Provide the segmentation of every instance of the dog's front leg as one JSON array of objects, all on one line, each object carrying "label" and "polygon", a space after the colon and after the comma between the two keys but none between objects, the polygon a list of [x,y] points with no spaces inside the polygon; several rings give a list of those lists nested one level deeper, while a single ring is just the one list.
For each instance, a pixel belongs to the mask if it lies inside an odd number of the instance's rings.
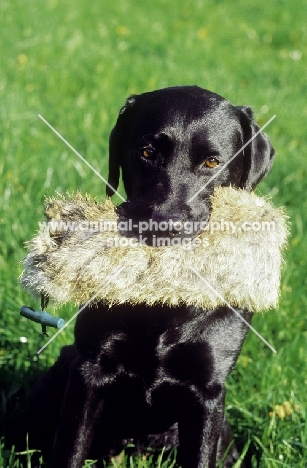
[{"label": "dog's front leg", "polygon": [[88,454],[93,439],[95,428],[103,410],[103,401],[100,388],[93,379],[93,383],[86,382],[85,371],[86,364],[78,358],[73,361],[71,366],[69,379],[63,403],[60,422],[53,451],[48,466],[50,468],[81,468]]},{"label": "dog's front leg", "polygon": [[222,386],[218,385],[214,388],[210,389],[210,395],[205,394],[195,387],[191,388],[190,398],[187,399],[185,404],[182,408],[180,417],[178,423],[179,431],[180,453],[180,462],[183,468],[216,468],[216,459],[218,440],[222,429],[224,413],[223,414],[224,400],[224,390]]}]

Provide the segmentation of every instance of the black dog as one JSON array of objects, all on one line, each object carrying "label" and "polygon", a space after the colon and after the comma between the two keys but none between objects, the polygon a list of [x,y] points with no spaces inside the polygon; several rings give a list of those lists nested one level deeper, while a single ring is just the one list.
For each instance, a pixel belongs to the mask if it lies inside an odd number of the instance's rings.
[{"label": "black dog", "polygon": [[[47,454],[51,451],[54,437],[57,432],[49,466],[56,468],[81,467],[85,458],[96,458],[106,454],[119,452],[126,442],[170,448],[179,444],[179,460],[182,467],[189,468],[200,467],[213,468],[228,449],[223,467],[230,467],[238,457],[224,413],[224,382],[235,364],[248,329],[246,325],[226,306],[203,313],[193,307],[132,306],[120,305],[104,312],[104,305],[87,307],[78,317],[75,328],[75,345],[64,348],[57,363],[37,384],[33,393],[33,443]],[[109,184],[116,190],[118,185],[121,170],[128,201],[119,206],[120,217],[131,219],[136,227],[139,221],[150,220],[170,223],[168,231],[160,234],[179,237],[183,235],[176,227],[176,222],[207,220],[210,212],[209,198],[215,186],[234,186],[250,190],[266,175],[271,166],[274,152],[266,136],[260,132],[242,151],[242,147],[259,131],[249,107],[235,107],[222,97],[197,87],[174,87],[130,97],[121,111],[110,138]],[[238,311],[249,322],[253,314],[246,310]],[[106,193],[111,196],[114,190],[109,186]],[[152,243],[153,239],[149,234],[146,243]],[[134,232],[126,235],[138,235],[138,227]],[[195,198],[196,191],[205,186]],[[227,164],[237,152],[237,157]]]}]

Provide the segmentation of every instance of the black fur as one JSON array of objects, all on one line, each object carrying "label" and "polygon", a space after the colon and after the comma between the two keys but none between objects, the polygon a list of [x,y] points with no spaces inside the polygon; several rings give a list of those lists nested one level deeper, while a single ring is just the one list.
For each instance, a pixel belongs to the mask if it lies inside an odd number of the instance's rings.
[{"label": "black fur", "polygon": [[[52,451],[49,466],[56,468],[80,468],[85,459],[118,453],[127,442],[133,442],[140,449],[148,444],[156,448],[179,446],[179,462],[183,468],[213,468],[229,449],[223,467],[231,467],[238,457],[224,413],[224,382],[235,364],[248,329],[246,325],[226,306],[204,312],[193,307],[131,306],[126,304],[107,308],[101,304],[84,309],[77,319],[75,329],[75,344],[62,350],[59,360],[37,384],[33,391],[33,420],[32,441],[47,457]],[[236,107],[218,95],[197,87],[174,87],[130,97],[121,111],[110,137],[109,183],[117,190],[121,169],[128,200],[119,207],[121,218],[131,218],[134,222],[152,219],[158,221],[207,221],[210,211],[209,197],[217,185],[230,185],[250,190],[265,176],[271,166],[274,152],[266,136],[261,133],[240,153],[242,147],[258,130],[249,107]],[[237,310],[248,322],[253,314],[246,310]],[[209,158],[219,161],[216,167],[208,167],[205,162]],[[180,237],[184,234],[170,228],[166,234]],[[192,200],[193,195],[208,182],[205,188]],[[238,151],[238,156],[227,166],[227,162]],[[108,186],[107,194],[112,196],[113,192]],[[212,178],[224,165],[225,169]],[[153,242],[149,235],[147,243]]]}]

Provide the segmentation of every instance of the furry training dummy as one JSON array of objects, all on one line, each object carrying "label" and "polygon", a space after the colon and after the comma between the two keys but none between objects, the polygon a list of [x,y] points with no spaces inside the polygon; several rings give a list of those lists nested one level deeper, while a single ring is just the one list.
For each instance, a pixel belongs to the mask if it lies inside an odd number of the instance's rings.
[{"label": "furry training dummy", "polygon": [[200,306],[204,311],[227,303],[237,307],[244,307],[255,312],[275,307],[278,301],[283,248],[287,237],[287,227],[284,213],[253,193],[228,187],[216,188],[211,200],[212,206],[210,219],[199,236],[194,239],[186,238],[185,242],[165,241],[156,246],[145,245],[136,239],[122,236],[119,229],[116,208],[108,198],[102,205],[89,197],[80,195],[54,198],[47,201],[45,211],[48,222],[29,244],[30,249],[24,261],[24,270],[21,280],[21,285],[36,295],[48,296],[56,305],[68,302],[81,303],[93,298],[94,302],[102,301],[110,305],[124,303],[153,305],[157,303],[174,306],[182,304]]}]

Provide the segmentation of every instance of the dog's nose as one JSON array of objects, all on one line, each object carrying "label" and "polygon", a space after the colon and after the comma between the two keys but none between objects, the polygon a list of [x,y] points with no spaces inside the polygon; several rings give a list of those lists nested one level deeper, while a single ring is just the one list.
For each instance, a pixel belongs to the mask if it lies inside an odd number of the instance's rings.
[{"label": "dog's nose", "polygon": [[181,234],[183,230],[183,218],[179,213],[155,212],[152,215],[152,221],[157,224],[157,230],[162,233],[173,236]]}]

